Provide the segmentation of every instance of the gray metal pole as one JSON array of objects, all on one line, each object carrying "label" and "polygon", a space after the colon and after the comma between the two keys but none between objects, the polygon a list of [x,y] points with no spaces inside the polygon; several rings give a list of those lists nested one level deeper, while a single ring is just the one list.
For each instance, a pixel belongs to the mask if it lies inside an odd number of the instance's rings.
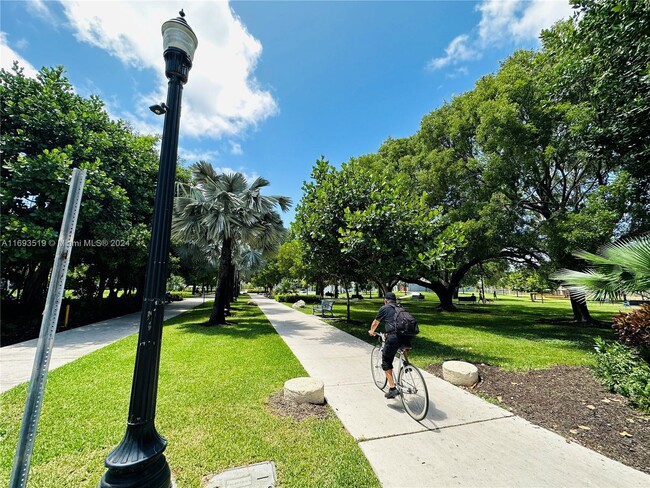
[{"label": "gray metal pole", "polygon": [[22,488],[26,486],[42,402],[63,294],[70,257],[86,174],[86,170],[75,169],[73,171],[61,228],[40,331],[27,398],[10,480],[10,488]]}]

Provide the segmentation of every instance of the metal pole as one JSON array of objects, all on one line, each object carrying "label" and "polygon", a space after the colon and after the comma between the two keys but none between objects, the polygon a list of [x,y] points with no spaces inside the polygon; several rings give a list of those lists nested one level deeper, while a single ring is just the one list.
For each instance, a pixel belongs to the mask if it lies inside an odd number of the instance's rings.
[{"label": "metal pole", "polygon": [[10,480],[10,488],[22,488],[26,486],[43,397],[62,299],[65,288],[66,277],[84,185],[86,174],[86,170],[73,169],[73,171],[62,223],[41,326],[26,403]]},{"label": "metal pole", "polygon": [[135,488],[139,487],[166,488],[171,487],[171,472],[164,454],[168,442],[155,430],[155,416],[163,324],[166,280],[168,266],[176,164],[180,122],[182,91],[192,64],[187,54],[178,49],[170,48],[164,52],[168,82],[167,110],[164,123],[157,188],[140,326],[126,433],[118,446],[106,457],[105,464],[107,469],[98,486],[102,488]]}]

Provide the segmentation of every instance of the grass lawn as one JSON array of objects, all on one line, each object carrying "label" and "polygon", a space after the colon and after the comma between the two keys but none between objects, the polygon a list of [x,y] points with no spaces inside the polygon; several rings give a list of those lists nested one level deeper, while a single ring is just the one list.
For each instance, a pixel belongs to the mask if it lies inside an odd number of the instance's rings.
[{"label": "grass lawn", "polygon": [[[405,300],[404,307],[415,316],[420,326],[420,333],[414,341],[414,349],[409,357],[418,365],[422,366],[454,359],[463,360],[474,363],[485,363],[512,370],[542,369],[556,365],[590,365],[594,363],[592,355],[595,337],[614,339],[614,332],[609,328],[590,328],[550,322],[559,319],[570,319],[572,315],[569,299],[547,298],[532,303],[529,297],[500,296],[495,302],[486,304],[464,304],[459,306],[460,312],[441,312],[435,309],[438,303],[434,293],[426,293],[423,301]],[[374,298],[351,302],[351,317],[353,321],[359,321],[364,325],[351,325],[342,321],[332,321],[333,325],[371,343],[376,340],[367,335],[367,330],[383,300]],[[607,321],[623,307],[619,304],[605,304],[590,302],[588,307],[594,318]],[[346,299],[339,299],[334,307],[335,317],[346,318]],[[301,310],[310,315],[312,306],[308,306]]]},{"label": "grass lawn", "polygon": [[[169,440],[166,455],[178,488],[199,487],[203,476],[229,468],[269,460],[276,462],[280,486],[287,487],[325,486],[330,487],[350,486],[369,487],[380,485],[359,447],[334,414],[325,420],[309,419],[300,421],[274,415],[266,405],[267,398],[281,389],[287,379],[306,375],[303,368],[257,307],[247,307],[243,296],[230,319],[233,325],[219,328],[199,326],[209,317],[211,302],[168,321],[164,331],[156,424],[158,431]],[[106,456],[120,441],[125,430],[137,337],[133,335],[54,371],[49,375],[29,479],[29,487],[95,487],[105,471],[103,464]],[[27,389],[26,383],[0,395],[0,486],[8,485]]]}]

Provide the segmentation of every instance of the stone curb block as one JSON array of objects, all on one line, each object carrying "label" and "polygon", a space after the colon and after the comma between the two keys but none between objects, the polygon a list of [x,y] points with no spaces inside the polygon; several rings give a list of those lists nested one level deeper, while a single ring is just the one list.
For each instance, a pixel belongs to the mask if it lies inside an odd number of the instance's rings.
[{"label": "stone curb block", "polygon": [[324,385],[323,381],[309,377],[300,377],[286,381],[284,385],[284,393],[285,399],[298,403],[325,404],[324,393]]},{"label": "stone curb block", "polygon": [[463,361],[447,361],[442,364],[443,378],[447,381],[458,386],[472,386],[478,382],[479,378],[478,368],[474,365]]}]

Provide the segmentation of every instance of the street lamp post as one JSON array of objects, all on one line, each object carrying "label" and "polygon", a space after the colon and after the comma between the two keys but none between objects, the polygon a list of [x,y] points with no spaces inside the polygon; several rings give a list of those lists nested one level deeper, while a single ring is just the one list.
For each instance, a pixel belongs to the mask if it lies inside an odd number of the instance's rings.
[{"label": "street lamp post", "polygon": [[193,56],[198,42],[196,36],[184,18],[185,13],[181,10],[180,17],[165,22],[162,26],[165,66],[165,74],[169,81],[167,99],[160,113],[165,113],[156,196],[139,334],[126,432],[120,444],[106,457],[105,464],[107,469],[98,486],[102,488],[134,488],[138,487],[167,488],[171,486],[171,474],[169,466],[163,453],[166,447],[166,440],[157,432],[154,424],[162,337],[165,295],[170,240],[174,185],[179,134],[182,91],[192,65]]}]

